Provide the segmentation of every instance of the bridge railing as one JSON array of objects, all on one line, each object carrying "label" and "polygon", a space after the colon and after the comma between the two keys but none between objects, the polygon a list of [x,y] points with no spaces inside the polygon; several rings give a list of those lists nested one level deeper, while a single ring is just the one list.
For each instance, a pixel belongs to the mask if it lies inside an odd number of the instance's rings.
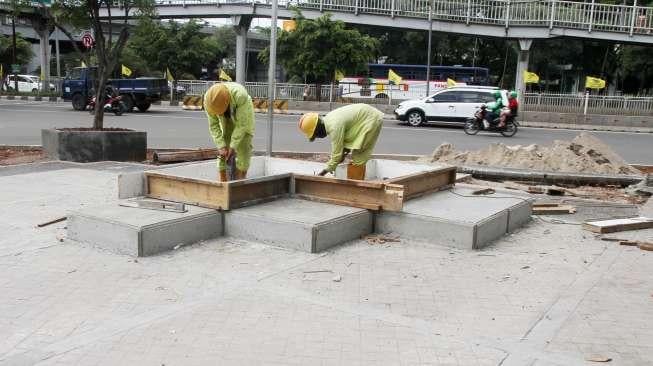
[{"label": "bridge railing", "polygon": [[[553,0],[433,0],[432,19],[479,24],[509,26],[533,26],[553,28],[568,28],[577,29],[635,34],[653,34],[653,8],[629,5],[600,4],[588,2]],[[280,6],[295,6],[299,8],[312,9],[323,11],[346,12],[419,18],[428,19],[431,0],[279,0]],[[234,4],[270,4],[270,0],[157,0],[158,6],[180,6]]]},{"label": "bridge railing", "polygon": [[[649,116],[653,115],[653,97],[623,96],[611,96],[575,94],[530,93],[524,94],[523,109],[528,111],[587,114],[623,115],[638,116]],[[585,105],[587,99],[587,108],[585,113]]]}]

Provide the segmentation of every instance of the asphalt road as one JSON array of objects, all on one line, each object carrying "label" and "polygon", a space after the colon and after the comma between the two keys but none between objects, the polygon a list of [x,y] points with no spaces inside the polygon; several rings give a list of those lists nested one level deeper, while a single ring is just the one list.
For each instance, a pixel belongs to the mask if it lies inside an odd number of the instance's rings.
[{"label": "asphalt road", "polygon": [[[512,145],[548,144],[557,139],[570,140],[581,131],[532,128],[521,128],[515,137],[509,138],[496,134],[481,133],[475,136],[466,136],[461,128],[434,126],[415,128],[399,124],[395,121],[386,120],[375,152],[399,154],[428,154],[443,142],[453,143],[457,149],[480,149],[491,143],[500,142]],[[214,147],[209,135],[205,115],[200,111],[184,111],[176,107],[154,106],[149,112],[125,114],[119,117],[108,115],[105,120],[105,127],[118,127],[142,130],[148,132],[148,146],[158,148],[189,148]],[[69,103],[59,103],[12,101],[2,100],[0,104],[0,144],[25,145],[40,145],[40,129],[56,127],[91,127],[92,119],[89,113],[73,111]],[[653,164],[653,134],[612,132],[590,132],[611,146],[630,163]],[[309,143],[297,130],[297,116],[274,115],[274,150],[309,151],[329,152],[329,142],[325,140]],[[254,143],[256,149],[266,149],[267,115],[258,113]]]}]

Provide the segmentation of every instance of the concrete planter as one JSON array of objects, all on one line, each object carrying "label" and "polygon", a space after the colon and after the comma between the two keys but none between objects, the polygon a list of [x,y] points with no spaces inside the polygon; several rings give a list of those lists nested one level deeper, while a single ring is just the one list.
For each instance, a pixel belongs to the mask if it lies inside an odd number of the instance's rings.
[{"label": "concrete planter", "polygon": [[146,157],[147,140],[146,132],[118,129],[95,130],[79,128],[75,129],[42,129],[42,144],[45,155],[52,159],[77,162],[114,161],[144,161]]}]

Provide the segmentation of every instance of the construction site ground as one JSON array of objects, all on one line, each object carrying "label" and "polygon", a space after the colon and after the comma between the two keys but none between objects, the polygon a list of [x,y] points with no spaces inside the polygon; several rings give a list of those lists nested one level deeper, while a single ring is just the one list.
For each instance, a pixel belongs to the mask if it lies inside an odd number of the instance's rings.
[{"label": "construction site ground", "polygon": [[[653,252],[602,240],[579,226],[581,218],[632,215],[633,206],[604,204],[601,211],[579,205],[577,215],[536,217],[528,226],[480,251],[454,249],[435,238],[427,242],[375,237],[357,240],[316,255],[252,242],[223,238],[181,247],[161,255],[137,259],[112,253],[67,239],[64,221],[40,228],[36,226],[92,204],[117,202],[117,174],[146,169],[145,165],[109,162],[86,164],[46,162],[0,168],[1,199],[0,230],[0,365],[462,365],[593,365],[602,360],[614,365],[644,365],[653,364]],[[604,235],[627,239],[653,241],[653,229]],[[651,214],[651,201],[642,210]]]}]

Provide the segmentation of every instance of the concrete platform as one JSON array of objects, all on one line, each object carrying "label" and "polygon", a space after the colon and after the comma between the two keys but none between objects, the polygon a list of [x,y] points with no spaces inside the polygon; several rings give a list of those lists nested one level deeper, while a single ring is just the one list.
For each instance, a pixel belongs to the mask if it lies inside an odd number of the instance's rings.
[{"label": "concrete platform", "polygon": [[373,214],[367,210],[297,199],[287,198],[257,205],[233,210],[225,213],[225,235],[311,253],[319,252],[347,241],[354,240],[373,231]]},{"label": "concrete platform", "polygon": [[412,238],[464,249],[481,249],[507,233],[512,232],[523,225],[531,219],[532,204],[531,200],[500,192],[487,196],[471,196],[472,188],[457,187],[449,190],[433,193],[406,202],[402,211],[398,212],[382,212],[377,215],[375,223],[376,231],[381,233],[390,232],[398,234],[403,237]]},{"label": "concrete platform", "polygon": [[221,236],[223,232],[223,221],[221,212],[214,210],[186,205],[187,212],[180,213],[125,207],[120,206],[116,203],[92,207],[69,213],[67,223],[67,235],[69,239],[91,244],[121,254],[126,254],[134,256],[147,256],[170,250],[179,245],[188,245],[196,242]]}]

